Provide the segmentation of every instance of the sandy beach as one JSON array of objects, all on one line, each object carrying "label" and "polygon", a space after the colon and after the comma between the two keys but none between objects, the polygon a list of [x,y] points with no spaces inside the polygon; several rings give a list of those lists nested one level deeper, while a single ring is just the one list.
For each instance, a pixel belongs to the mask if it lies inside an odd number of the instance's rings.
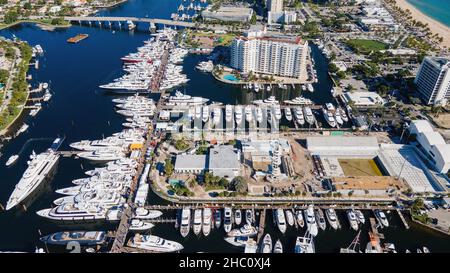
[{"label": "sandy beach", "polygon": [[423,23],[428,23],[430,29],[433,33],[437,33],[440,35],[439,36],[443,37],[443,41],[442,45],[446,46],[446,47],[450,48],[450,28],[447,26],[429,17],[412,5],[405,0],[396,0],[397,5],[404,10],[409,9],[412,17],[417,21],[419,21]]}]

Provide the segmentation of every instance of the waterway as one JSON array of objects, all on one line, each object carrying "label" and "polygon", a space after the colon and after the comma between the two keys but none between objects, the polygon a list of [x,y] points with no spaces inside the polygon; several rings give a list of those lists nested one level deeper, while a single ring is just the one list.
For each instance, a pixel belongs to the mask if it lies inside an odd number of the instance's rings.
[{"label": "waterway", "polygon": [[[30,71],[33,77],[31,84],[35,85],[39,82],[49,82],[53,97],[35,118],[24,117],[24,121],[31,125],[28,131],[4,145],[1,151],[3,155],[0,159],[0,202],[4,205],[26,167],[26,161],[32,151],[41,152],[48,148],[53,138],[60,136],[66,136],[62,149],[67,149],[69,143],[83,139],[98,139],[121,130],[123,119],[114,112],[111,96],[98,88],[100,84],[107,83],[122,74],[120,57],[134,50],[150,37],[146,26],[140,24],[135,32],[117,29],[113,31],[107,28],[79,26],[47,32],[31,24],[23,24],[0,32],[2,36],[9,37],[13,35],[27,41],[32,45],[41,44],[45,51],[44,56],[40,58],[40,69]],[[39,241],[40,235],[63,230],[97,229],[103,230],[114,227],[106,224],[88,225],[61,225],[37,216],[34,212],[52,206],[52,201],[60,196],[53,191],[71,185],[71,180],[85,176],[83,172],[95,166],[85,161],[71,158],[61,158],[57,171],[53,179],[44,185],[29,206],[6,212],[0,212],[0,250],[33,251],[36,246],[44,247]],[[188,94],[204,96],[212,100],[227,103],[247,103],[254,99],[269,96],[268,92],[255,94],[215,81],[212,76],[193,70],[195,64],[207,57],[194,55],[186,58],[183,68],[191,81],[181,89]],[[395,243],[399,250],[408,249],[412,250],[425,245],[435,252],[450,252],[449,238],[414,225],[409,231],[404,230],[396,214],[389,215],[391,226],[383,232],[389,242]],[[237,252],[243,250],[229,245],[223,240],[224,232],[215,230],[208,238],[197,237],[192,234],[183,239],[170,223],[156,226],[151,232],[156,235],[181,242],[185,247],[186,252]],[[132,0],[127,3],[108,11],[102,11],[101,14],[120,16],[155,17],[169,18],[180,3],[176,0]],[[318,252],[335,252],[341,247],[348,245],[356,234],[344,223],[344,228],[338,232],[329,230],[319,233],[316,239],[316,248]],[[327,63],[317,49],[313,47],[313,55],[318,69],[319,83],[315,85],[316,92],[304,95],[321,104],[331,100],[330,89],[331,85],[326,72]],[[296,236],[303,235],[304,231],[291,229],[283,236],[273,229],[271,214],[269,212],[267,231],[271,233],[273,238],[281,238],[287,252],[292,251]],[[289,90],[271,90],[274,95],[281,99],[291,98],[299,94],[298,90]],[[75,45],[67,43],[67,39],[80,33],[89,34],[89,38]],[[16,164],[8,168],[4,165],[8,158],[21,151],[20,157]],[[151,193],[148,202],[152,204],[161,204],[165,202]],[[367,240],[367,232],[361,236],[363,245]]]},{"label": "waterway", "polygon": [[430,0],[406,0],[411,4],[417,8],[426,15],[440,22],[449,27],[450,27],[450,1]]}]

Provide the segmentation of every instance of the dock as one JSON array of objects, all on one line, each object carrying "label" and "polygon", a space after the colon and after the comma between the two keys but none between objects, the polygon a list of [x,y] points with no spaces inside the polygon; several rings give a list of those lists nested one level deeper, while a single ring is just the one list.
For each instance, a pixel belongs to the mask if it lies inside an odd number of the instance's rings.
[{"label": "dock", "polygon": [[256,243],[259,245],[260,240],[263,238],[264,233],[266,213],[266,209],[263,209],[260,214],[259,225],[257,237],[257,239]]},{"label": "dock", "polygon": [[406,220],[404,216],[401,211],[397,208],[396,210],[405,228],[405,229],[409,229],[410,228],[409,225]]},{"label": "dock", "polygon": [[67,42],[70,43],[77,43],[89,37],[89,35],[87,34],[79,34],[73,37],[68,39]]},{"label": "dock", "polygon": [[380,223],[378,223],[376,219],[372,217],[368,220],[370,220],[371,229],[373,234],[378,237],[378,238],[383,239],[385,238],[383,234],[378,232],[378,226],[382,224]]}]

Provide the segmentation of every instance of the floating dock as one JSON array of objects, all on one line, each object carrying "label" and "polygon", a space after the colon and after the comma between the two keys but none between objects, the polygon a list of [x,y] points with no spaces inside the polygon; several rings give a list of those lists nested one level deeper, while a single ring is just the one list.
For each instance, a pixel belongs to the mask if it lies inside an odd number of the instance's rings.
[{"label": "floating dock", "polygon": [[70,43],[77,43],[89,37],[89,35],[87,34],[79,34],[73,37],[68,39],[67,42]]}]

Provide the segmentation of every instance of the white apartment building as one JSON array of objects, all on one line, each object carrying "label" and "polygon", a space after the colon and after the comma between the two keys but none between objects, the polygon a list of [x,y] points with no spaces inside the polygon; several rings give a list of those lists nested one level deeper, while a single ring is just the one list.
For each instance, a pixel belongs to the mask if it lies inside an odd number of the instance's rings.
[{"label": "white apartment building", "polygon": [[268,24],[291,24],[296,22],[297,20],[297,13],[294,11],[285,11],[287,10],[280,12],[268,12],[268,19],[267,17]]},{"label": "white apartment building", "polygon": [[425,57],[420,67],[417,75],[414,82],[415,82],[418,91],[428,105],[446,104],[450,95],[450,60],[445,58],[431,57]]},{"label": "white apartment building", "polygon": [[233,42],[231,48],[231,66],[235,69],[239,70],[245,74],[252,73],[271,75],[294,78],[301,80],[307,80],[307,73],[306,69],[307,55],[309,51],[308,43],[295,36],[266,36],[264,32],[250,32],[245,36],[237,37]]},{"label": "white apartment building", "polygon": [[267,8],[269,12],[282,12],[283,10],[283,0],[267,0]]}]

